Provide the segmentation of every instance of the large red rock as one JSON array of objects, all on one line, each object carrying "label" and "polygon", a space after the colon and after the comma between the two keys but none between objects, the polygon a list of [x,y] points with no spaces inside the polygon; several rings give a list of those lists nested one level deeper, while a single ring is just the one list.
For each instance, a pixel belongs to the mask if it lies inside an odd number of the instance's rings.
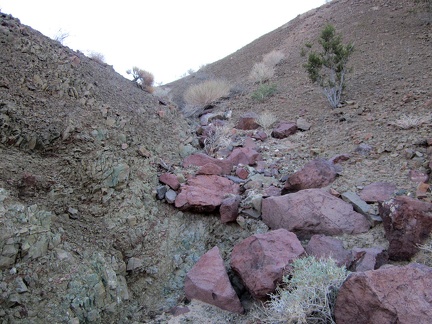
[{"label": "large red rock", "polygon": [[237,273],[252,296],[259,299],[265,298],[270,293],[274,291],[278,283],[281,282],[283,275],[289,273],[292,261],[304,254],[304,249],[295,234],[284,229],[280,229],[263,234],[256,234],[251,236],[234,246],[230,261],[232,269]]},{"label": "large red rock", "polygon": [[331,257],[335,261],[338,266],[344,266],[348,267],[351,263],[351,251],[344,249],[342,241],[335,238],[319,234],[312,236],[308,244],[305,248],[308,255],[314,256],[318,259],[323,258],[327,258]]},{"label": "large red rock", "polygon": [[418,245],[425,242],[432,230],[432,204],[418,200],[405,196],[401,196],[379,204],[379,213],[382,218],[386,236],[389,242],[389,246],[388,251],[390,259],[399,261],[408,260],[419,251]]},{"label": "large red rock", "polygon": [[271,136],[278,139],[282,139],[296,133],[297,129],[297,127],[296,123],[290,122],[282,122],[272,131]]},{"label": "large red rock", "polygon": [[191,270],[187,274],[185,280],[185,294],[188,299],[196,299],[218,307],[222,309],[236,313],[243,313],[244,311],[239,299],[234,290],[225,269],[223,260],[220,254],[219,248],[215,246],[201,257]]},{"label": "large red rock", "polygon": [[418,264],[411,264],[401,267],[394,266],[371,271],[352,273],[344,283],[339,291],[336,302],[335,311],[336,324],[372,324],[395,323],[431,323],[432,315],[432,268]]},{"label": "large red rock", "polygon": [[359,195],[362,200],[369,203],[380,202],[385,201],[390,199],[396,190],[396,186],[393,184],[385,182],[376,182],[368,185],[363,188]]},{"label": "large red rock", "polygon": [[211,212],[216,210],[221,205],[222,201],[226,195],[230,194],[239,195],[239,185],[226,178],[214,175],[198,175],[195,177],[188,179],[187,185],[182,185],[180,191],[175,200],[175,207],[176,207],[182,210],[192,210],[198,212]]},{"label": "large red rock", "polygon": [[262,158],[260,154],[255,150],[251,148],[243,147],[242,148],[238,148],[234,149],[227,159],[232,165],[236,165],[240,164],[245,165],[255,165],[257,161],[262,160]]},{"label": "large red rock", "polygon": [[321,188],[326,186],[332,183],[336,179],[337,173],[337,169],[333,163],[325,159],[319,158],[321,159],[316,159],[309,162],[300,170],[290,175],[286,182],[282,191],[282,195],[283,194],[294,192],[305,189],[317,188]]},{"label": "large red rock", "polygon": [[335,235],[348,234],[357,234],[367,232],[370,227],[369,221],[362,215],[354,211],[352,205],[340,199],[321,189],[306,189],[295,193],[279,196],[274,196],[263,199],[262,204],[262,219],[264,223],[272,229],[284,228],[297,234],[301,239],[310,237],[315,234]]},{"label": "large red rock", "polygon": [[183,167],[187,168],[190,167],[201,167],[206,165],[207,164],[211,163],[216,165],[220,167],[223,175],[228,174],[231,172],[233,165],[230,161],[223,159],[222,160],[211,157],[203,153],[197,153],[189,156],[184,159],[183,163]]}]

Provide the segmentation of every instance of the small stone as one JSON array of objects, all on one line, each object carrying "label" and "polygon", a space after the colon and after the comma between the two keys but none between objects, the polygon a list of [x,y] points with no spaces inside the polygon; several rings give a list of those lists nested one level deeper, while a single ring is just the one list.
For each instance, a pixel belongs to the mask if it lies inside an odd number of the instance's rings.
[{"label": "small stone", "polygon": [[170,189],[165,193],[165,198],[166,200],[169,204],[173,204],[174,203],[177,196],[177,194],[174,190]]}]

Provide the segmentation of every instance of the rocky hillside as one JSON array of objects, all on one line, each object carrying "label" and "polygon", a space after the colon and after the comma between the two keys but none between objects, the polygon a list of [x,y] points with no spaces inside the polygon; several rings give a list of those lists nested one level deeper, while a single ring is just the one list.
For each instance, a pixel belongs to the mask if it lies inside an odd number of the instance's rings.
[{"label": "rocky hillside", "polygon": [[[254,303],[230,268],[229,259],[234,246],[251,235],[266,232],[268,228],[259,214],[243,212],[235,222],[221,223],[218,213],[205,214],[167,204],[163,195],[159,201],[160,174],[173,174],[184,183],[194,175],[197,166],[184,167],[183,160],[193,153],[202,151],[196,132],[200,127],[197,119],[185,119],[182,114],[184,92],[188,86],[210,78],[222,78],[231,82],[233,91],[230,97],[214,105],[211,113],[232,117],[228,124],[232,128],[231,149],[243,146],[257,135],[255,130],[242,130],[233,128],[247,111],[258,115],[267,110],[282,121],[298,123],[300,119],[308,125],[303,131],[282,139],[257,137],[254,146],[267,166],[261,171],[256,166],[244,168],[258,187],[239,186],[241,197],[264,196],[261,191],[267,186],[281,190],[288,176],[316,158],[328,159],[343,154],[347,157],[338,170],[338,177],[328,186],[335,192],[357,192],[373,182],[389,182],[395,186],[395,193],[431,202],[428,178],[430,172],[432,88],[432,30],[422,9],[411,1],[335,0],[300,16],[223,59],[207,66],[192,75],[163,87],[167,97],[159,97],[145,92],[115,72],[111,66],[95,61],[48,38],[13,17],[0,13],[0,297],[0,318],[6,323],[79,323],[202,322],[212,317],[212,323],[253,322],[252,315],[234,315],[199,303],[190,303],[187,314],[173,316],[185,302],[184,284],[186,275],[204,253],[217,246],[236,290],[244,292],[241,302],[249,314]],[[304,43],[315,42],[323,26],[331,22],[347,41],[353,41],[356,49],[350,62],[353,70],[349,76],[343,106],[332,110],[318,88],[310,83],[302,66],[306,58],[300,54]],[[258,86],[249,81],[248,76],[254,64],[272,50],[282,51],[286,57],[276,68],[276,74],[269,82],[277,87],[277,94],[260,103],[250,98]],[[380,222],[368,232],[356,235],[339,235],[345,248],[389,247]],[[412,260],[430,263],[430,255],[419,253]],[[377,213],[377,203],[370,206]],[[300,242],[306,246],[308,237]]]}]

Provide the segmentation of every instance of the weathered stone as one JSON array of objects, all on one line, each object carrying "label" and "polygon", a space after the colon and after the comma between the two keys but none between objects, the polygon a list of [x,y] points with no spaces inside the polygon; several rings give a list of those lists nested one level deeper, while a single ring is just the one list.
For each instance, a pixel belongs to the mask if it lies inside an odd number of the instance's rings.
[{"label": "weathered stone", "polygon": [[188,179],[187,184],[182,186],[178,195],[175,201],[175,206],[182,210],[193,210],[199,212],[211,212],[219,208],[225,195],[231,194],[235,195],[239,193],[239,185],[226,178],[214,175],[198,175],[198,176]]},{"label": "weathered stone", "polygon": [[165,185],[161,185],[156,188],[156,196],[158,200],[161,200],[165,198],[165,195],[168,190],[168,187]]},{"label": "weathered stone", "polygon": [[238,210],[241,199],[241,197],[237,195],[238,196],[231,196],[224,199],[223,200],[220,207],[220,219],[222,223],[224,223],[236,221],[236,219],[238,215]]},{"label": "weathered stone", "polygon": [[401,196],[379,204],[379,212],[382,217],[385,231],[389,244],[388,252],[390,260],[409,260],[413,255],[419,251],[418,245],[423,243],[429,236],[432,230],[432,203],[425,202],[405,196]]},{"label": "weathered stone", "polygon": [[128,271],[132,271],[141,268],[144,264],[143,260],[135,257],[131,257],[128,261],[126,270]]},{"label": "weathered stone", "polygon": [[430,185],[427,183],[419,183],[416,189],[416,196],[418,199],[425,198],[427,197],[427,193],[430,189]]},{"label": "weathered stone", "polygon": [[263,234],[256,234],[251,236],[234,246],[231,257],[231,267],[239,276],[252,296],[259,299],[267,297],[267,295],[275,290],[277,284],[281,282],[283,275],[289,273],[290,269],[290,262],[304,254],[304,250],[295,234],[284,229],[280,229]]},{"label": "weathered stone", "polygon": [[173,190],[172,189],[168,190],[165,194],[165,198],[166,200],[169,204],[173,204],[174,203],[177,196],[177,193]]},{"label": "weathered stone", "polygon": [[249,174],[248,170],[244,169],[246,168],[240,167],[238,168],[237,168],[235,172],[236,176],[237,176],[241,179],[244,180],[248,178]]},{"label": "weathered stone", "polygon": [[159,181],[167,185],[172,189],[174,190],[178,190],[180,187],[180,183],[178,180],[177,176],[171,173],[164,173],[159,177]]},{"label": "weathered stone", "polygon": [[241,116],[240,117],[237,124],[236,124],[235,128],[245,130],[253,130],[259,128],[259,125],[256,120],[257,120],[258,116],[256,113],[250,112],[246,112],[248,113],[245,113]]},{"label": "weathered stone", "polygon": [[393,184],[385,182],[376,182],[368,185],[363,188],[359,195],[362,200],[369,203],[380,202],[384,201],[389,200],[396,190],[396,186]]},{"label": "weathered stone", "polygon": [[336,322],[341,324],[348,323],[364,324],[377,323],[430,323],[432,316],[432,268],[418,264],[408,264],[410,265],[400,267],[394,266],[371,271],[352,273],[344,283],[339,291],[335,308],[335,314]]},{"label": "weathered stone", "polygon": [[284,228],[295,233],[301,238],[310,238],[313,234],[339,235],[344,233],[349,234],[355,234],[367,232],[370,227],[368,220],[362,215],[354,211],[351,205],[323,190],[319,189],[306,189],[298,192],[281,196],[270,197],[263,199],[262,206],[262,221],[272,229]]},{"label": "weathered stone", "polygon": [[294,192],[305,189],[317,188],[321,188],[326,186],[330,184],[335,180],[337,175],[337,171],[333,163],[332,163],[327,160],[319,158],[321,159],[316,159],[309,162],[300,170],[296,172],[289,176],[282,190],[282,194]]},{"label": "weathered stone", "polygon": [[258,161],[262,159],[261,155],[256,151],[254,149],[248,148],[235,148],[229,156],[227,160],[231,162],[233,166],[234,165],[240,165],[238,164],[247,165],[255,165]]},{"label": "weathered stone", "polygon": [[312,124],[305,119],[306,118],[301,117],[297,119],[296,124],[297,128],[303,131],[305,131],[309,130],[312,125]]},{"label": "weathered stone", "polygon": [[361,271],[375,270],[379,268],[388,262],[388,255],[387,251],[383,248],[379,247],[374,247],[372,248],[356,248],[352,249],[352,263],[349,268],[352,271],[360,272]]},{"label": "weathered stone", "polygon": [[330,237],[323,235],[319,234],[317,235],[313,235],[305,249],[308,255],[314,256],[318,259],[323,258],[327,258],[331,257],[335,261],[338,266],[344,266],[348,267],[351,262],[351,252],[344,249],[342,241],[335,238]]},{"label": "weathered stone", "polygon": [[338,163],[342,162],[346,161],[350,159],[350,155],[348,154],[338,154],[329,159],[329,163],[330,162],[334,164],[340,164]]},{"label": "weathered stone", "polygon": [[372,147],[369,145],[365,143],[361,143],[355,150],[355,152],[365,156],[370,154]]},{"label": "weathered stone", "polygon": [[209,163],[212,163],[218,165],[222,170],[222,174],[230,174],[231,171],[233,166],[232,162],[227,160],[219,160],[202,153],[196,153],[198,154],[193,154],[184,159],[183,163],[183,167],[187,168],[188,167],[194,167],[192,166],[200,167],[205,165]]},{"label": "weathered stone", "polygon": [[271,136],[278,139],[282,139],[296,133],[297,129],[297,125],[295,123],[291,122],[282,122],[272,131]]},{"label": "weathered stone", "polygon": [[223,172],[222,168],[218,165],[214,163],[207,163],[199,168],[196,174],[199,175],[222,175],[223,173]]},{"label": "weathered stone", "polygon": [[230,282],[224,266],[223,260],[220,254],[219,248],[215,246],[201,257],[191,270],[187,273],[185,281],[185,294],[188,299],[197,299],[204,302],[218,307],[225,310],[237,313],[243,313],[244,311],[239,299],[234,290]]},{"label": "weathered stone", "polygon": [[417,170],[410,170],[408,176],[411,181],[418,183],[425,183],[427,182],[429,177],[428,174],[426,174]]},{"label": "weathered stone", "polygon": [[360,213],[366,217],[369,221],[372,227],[373,227],[381,223],[382,223],[382,219],[379,216],[372,214],[372,209],[370,205],[369,205],[359,197],[356,193],[352,192],[346,192],[341,195],[342,199],[347,202],[351,204],[356,212]]}]

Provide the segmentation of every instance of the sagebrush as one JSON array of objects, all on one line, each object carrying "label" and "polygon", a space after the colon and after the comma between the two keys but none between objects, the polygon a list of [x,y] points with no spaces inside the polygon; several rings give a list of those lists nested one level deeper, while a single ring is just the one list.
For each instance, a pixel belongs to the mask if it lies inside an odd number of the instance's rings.
[{"label": "sagebrush", "polygon": [[338,267],[333,259],[317,259],[311,255],[307,257],[296,259],[292,264],[292,270],[289,275],[283,277],[283,285],[278,288],[275,293],[270,295],[270,300],[264,304],[264,309],[265,315],[264,322],[269,323],[334,323],[334,307],[338,291],[347,277],[348,273],[344,267]]},{"label": "sagebrush", "polygon": [[145,70],[139,68],[135,66],[130,70],[127,71],[127,74],[131,74],[133,78],[132,82],[134,82],[142,89],[152,94],[154,90],[153,86],[154,82],[154,78],[153,74]]},{"label": "sagebrush", "polygon": [[263,56],[263,63],[268,66],[273,67],[280,63],[284,58],[285,56],[281,51],[277,50],[274,50],[268,53]]},{"label": "sagebrush", "polygon": [[261,62],[259,63],[255,63],[250,73],[249,77],[253,82],[258,83],[262,83],[266,81],[267,81],[274,76],[275,71],[273,66],[269,66],[264,63],[265,62]]}]

